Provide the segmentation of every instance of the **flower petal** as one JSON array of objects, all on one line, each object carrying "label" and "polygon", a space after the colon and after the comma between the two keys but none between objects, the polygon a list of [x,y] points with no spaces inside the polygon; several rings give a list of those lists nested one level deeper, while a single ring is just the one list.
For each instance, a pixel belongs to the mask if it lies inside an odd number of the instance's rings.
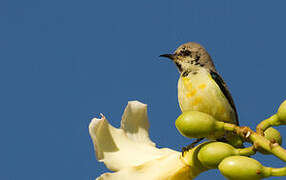
[{"label": "flower petal", "polygon": [[101,114],[101,119],[94,118],[89,125],[89,132],[94,144],[96,155],[99,161],[104,162],[108,169],[118,172],[102,174],[97,180],[147,180],[190,180],[205,170],[197,159],[197,150],[201,146],[198,146],[186,153],[184,157],[181,157],[181,153],[167,148],[158,149],[150,139],[148,134],[149,124],[147,116],[147,106],[137,101],[132,101],[128,103],[123,115],[120,128],[115,128],[109,124],[105,117]]},{"label": "flower petal", "polygon": [[[117,171],[123,168],[128,167],[139,165],[143,163],[173,152],[173,150],[169,149],[159,149],[155,147],[153,142],[149,139],[148,132],[149,122],[148,124],[146,105],[135,101],[133,101],[128,103],[123,116],[123,120],[122,125],[120,129],[112,127],[103,115],[101,119],[94,118],[91,122],[89,126],[89,132],[94,144],[94,146],[98,160],[104,162],[107,167],[111,170]],[[138,118],[136,116],[138,113]]]},{"label": "flower petal", "polygon": [[149,127],[149,123],[147,115],[147,105],[142,103],[138,101],[129,101],[127,106],[122,117],[121,123],[121,127],[130,139],[137,142],[144,143],[154,146],[155,146],[155,142],[154,144],[149,138],[149,132],[148,134]]},{"label": "flower petal", "polygon": [[191,175],[190,167],[183,163],[180,159],[180,153],[176,152],[174,152],[171,154],[165,155],[159,158],[152,160],[141,165],[126,168],[114,173],[106,173],[97,178],[96,180],[134,180],[132,179],[141,180],[189,180],[193,178],[192,173]]}]

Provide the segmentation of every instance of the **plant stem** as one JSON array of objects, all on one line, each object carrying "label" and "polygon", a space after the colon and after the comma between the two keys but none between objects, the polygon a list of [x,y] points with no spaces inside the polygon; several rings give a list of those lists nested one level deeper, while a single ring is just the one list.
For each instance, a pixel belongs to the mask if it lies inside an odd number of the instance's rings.
[{"label": "plant stem", "polygon": [[[278,143],[273,143],[271,142],[263,136],[251,130],[250,128],[246,127],[240,127],[232,124],[226,123],[225,122],[223,127],[225,131],[229,131],[234,132],[240,136],[253,144],[255,148],[260,147],[265,150],[271,153],[283,161],[286,162],[286,150],[281,147]],[[273,118],[269,118],[269,120],[265,120],[265,123],[269,125],[272,122],[274,123],[276,119],[275,115],[271,117]],[[263,124],[262,125],[263,128],[267,126]]]},{"label": "plant stem", "polygon": [[242,156],[251,156],[255,154],[256,154],[256,152],[254,146],[250,146],[250,147],[239,149],[238,148],[239,153],[238,154]]},{"label": "plant stem", "polygon": [[268,128],[272,126],[276,126],[281,125],[281,124],[277,115],[276,114],[274,115],[269,118],[265,120],[264,120],[257,125],[256,130],[258,134],[263,135],[263,132]]},{"label": "plant stem", "polygon": [[274,176],[286,176],[286,167],[280,168],[271,168],[270,166],[271,175]]}]

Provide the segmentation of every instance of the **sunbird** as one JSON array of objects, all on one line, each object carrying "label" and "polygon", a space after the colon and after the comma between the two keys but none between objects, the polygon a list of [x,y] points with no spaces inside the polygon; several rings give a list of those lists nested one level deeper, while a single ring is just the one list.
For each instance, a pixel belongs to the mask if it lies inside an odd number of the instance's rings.
[{"label": "sunbird", "polygon": [[[180,73],[180,77],[178,81],[178,99],[180,108],[182,112],[191,111],[197,111],[209,114],[209,115],[213,116],[216,120],[234,124],[239,125],[237,111],[233,99],[227,86],[223,79],[216,70],[213,62],[210,56],[206,50],[203,46],[197,43],[193,42],[188,42],[178,47],[176,51],[172,54],[163,54],[159,57],[165,57],[170,59],[174,62],[178,69]],[[193,146],[204,138],[198,138],[195,142],[184,148],[183,147],[183,152],[193,147]],[[227,141],[223,136],[221,141]]]}]

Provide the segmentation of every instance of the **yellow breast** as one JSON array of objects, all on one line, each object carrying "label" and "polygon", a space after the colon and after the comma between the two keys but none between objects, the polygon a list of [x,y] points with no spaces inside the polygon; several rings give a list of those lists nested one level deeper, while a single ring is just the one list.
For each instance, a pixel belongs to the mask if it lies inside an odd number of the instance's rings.
[{"label": "yellow breast", "polygon": [[211,115],[215,118],[220,121],[226,122],[235,123],[236,120],[234,111],[221,91],[219,87],[206,70],[202,68],[195,74],[189,73],[189,75],[185,77],[181,76],[178,83],[178,98],[180,107],[183,112],[191,110],[203,112]]}]

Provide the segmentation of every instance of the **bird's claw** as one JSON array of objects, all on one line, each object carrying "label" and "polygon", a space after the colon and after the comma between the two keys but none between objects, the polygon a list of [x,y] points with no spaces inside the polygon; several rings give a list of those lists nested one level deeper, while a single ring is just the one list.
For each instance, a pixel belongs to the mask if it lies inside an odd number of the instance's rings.
[{"label": "bird's claw", "polygon": [[197,139],[192,143],[182,148],[182,156],[184,156],[184,153],[195,147],[198,143],[204,139],[205,138],[199,138]]},{"label": "bird's claw", "polygon": [[193,143],[187,146],[183,147],[182,148],[182,156],[184,156],[185,152],[186,152],[193,148],[194,146],[195,148],[195,144]]}]

